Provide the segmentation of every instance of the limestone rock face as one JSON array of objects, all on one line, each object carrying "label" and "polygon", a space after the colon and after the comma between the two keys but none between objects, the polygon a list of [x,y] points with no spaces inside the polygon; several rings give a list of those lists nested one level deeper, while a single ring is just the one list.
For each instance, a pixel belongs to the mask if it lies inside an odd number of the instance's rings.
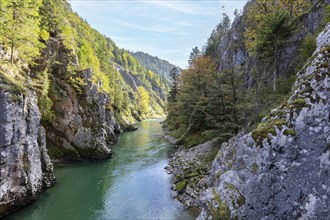
[{"label": "limestone rock face", "polygon": [[52,157],[66,160],[93,159],[105,159],[110,157],[112,151],[106,145],[117,141],[116,133],[120,133],[121,129],[114,117],[114,114],[108,107],[110,103],[110,98],[108,94],[99,91],[99,85],[92,84],[92,73],[89,69],[81,72],[80,76],[86,84],[85,88],[80,94],[66,81],[58,77],[53,80],[50,97],[53,101],[56,118],[51,124],[46,125],[47,135],[47,146],[50,150]]},{"label": "limestone rock face", "polygon": [[226,219],[230,218],[247,219],[329,219],[330,213],[330,118],[330,23],[317,38],[317,49],[308,64],[298,74],[298,78],[294,86],[294,92],[287,103],[276,109],[251,133],[244,135],[238,135],[222,145],[213,164],[210,177],[210,187],[202,193],[200,198],[202,205],[202,212],[197,219]]},{"label": "limestone rock face", "polygon": [[173,185],[172,189],[176,191],[175,195],[178,200],[188,207],[194,206],[195,207],[199,206],[199,197],[201,192],[207,188],[209,180],[210,169],[212,165],[212,160],[214,157],[215,152],[219,149],[218,141],[219,140],[215,139],[188,149],[182,148],[182,147],[173,154],[166,169],[168,173],[172,174],[172,179]]},{"label": "limestone rock face", "polygon": [[14,94],[0,89],[0,217],[23,206],[28,203],[37,199],[42,189],[52,186],[55,182],[55,178],[53,174],[53,166],[47,152],[46,145],[45,130],[40,124],[40,113],[37,104],[37,95],[33,92],[27,91],[26,94]]}]

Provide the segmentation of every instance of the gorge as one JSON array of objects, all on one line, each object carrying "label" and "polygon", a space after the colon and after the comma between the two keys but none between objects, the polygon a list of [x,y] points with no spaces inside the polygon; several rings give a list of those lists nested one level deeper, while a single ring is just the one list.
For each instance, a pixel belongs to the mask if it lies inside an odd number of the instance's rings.
[{"label": "gorge", "polygon": [[97,162],[67,165],[56,169],[54,173],[58,182],[56,186],[42,194],[38,201],[20,211],[6,217],[7,220],[13,219],[46,219],[50,218],[55,219],[108,219],[109,217],[115,219],[126,219],[130,218],[147,219],[155,218],[162,219],[193,219],[197,214],[187,212],[179,202],[174,200],[171,196],[171,188],[170,175],[166,174],[164,167],[168,162],[168,154],[173,150],[173,146],[162,138],[163,133],[160,123],[163,119],[149,119],[139,123],[137,131],[124,133],[120,137],[118,143],[112,146],[112,155],[111,160]]},{"label": "gorge", "polygon": [[[67,0],[5,0],[0,3],[0,217],[7,219],[83,219],[153,219],[328,219],[330,215],[330,102],[330,0],[269,1],[255,0],[248,1],[242,12],[235,11],[233,23],[225,13],[202,49],[193,47],[186,70],[143,52],[130,52],[117,46],[113,40],[94,29],[72,9]],[[185,10],[169,7],[174,11],[191,14],[191,9]]]}]

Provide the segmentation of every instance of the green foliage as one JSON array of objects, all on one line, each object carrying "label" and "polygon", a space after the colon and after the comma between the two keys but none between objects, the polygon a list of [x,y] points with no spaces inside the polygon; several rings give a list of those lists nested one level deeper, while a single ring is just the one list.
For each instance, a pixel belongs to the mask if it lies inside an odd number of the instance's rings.
[{"label": "green foliage", "polygon": [[304,61],[306,60],[312,55],[316,48],[316,40],[314,36],[310,34],[308,34],[304,39],[301,44],[300,55]]},{"label": "green foliage", "polygon": [[40,112],[42,116],[42,120],[47,123],[48,123],[52,122],[55,118],[55,116],[54,112],[52,108],[53,107],[53,103],[51,99],[48,96],[50,84],[51,83],[49,77],[48,73],[48,69],[45,69],[43,72],[39,73],[37,77],[34,81],[34,85],[33,85],[38,94],[38,105]]},{"label": "green foliage", "polygon": [[86,83],[83,78],[75,76],[70,76],[69,80],[68,80],[69,82],[73,87],[78,94],[83,94],[83,89],[86,85]]},{"label": "green foliage", "polygon": [[285,124],[286,124],[286,121],[278,119],[274,120],[269,120],[265,122],[259,124],[257,128],[256,129],[252,131],[252,137],[255,141],[256,143],[260,145],[263,139],[268,138],[268,134],[276,135],[275,127],[280,127]]},{"label": "green foliage", "polygon": [[10,53],[10,61],[12,65],[21,62],[31,64],[34,58],[39,55],[39,49],[43,46],[39,41],[39,30],[40,32],[39,23],[40,18],[38,11],[41,4],[41,0],[6,0],[0,2],[0,9],[1,13],[0,22],[0,43],[4,48],[4,49]]},{"label": "green foliage", "polygon": [[293,20],[290,16],[289,12],[285,11],[279,11],[272,15],[267,16],[264,20],[261,25],[261,28],[257,31],[259,31],[259,45],[263,47],[262,49],[267,48],[267,49],[271,48],[275,49],[275,47],[280,47],[287,38],[290,37],[297,28],[297,21]]},{"label": "green foliage", "polygon": [[131,55],[137,59],[137,61],[139,61],[143,67],[154,72],[154,73],[158,74],[162,82],[166,83],[171,80],[168,74],[175,66],[167,61],[160,59],[157,57],[152,56],[146,53],[140,52],[134,52],[136,53],[130,52]]},{"label": "green foliage", "polygon": [[[48,93],[52,73],[61,74],[61,80],[66,80],[74,89],[77,94],[83,94],[86,83],[78,73],[83,69],[92,69],[92,83],[97,84],[99,90],[109,94],[111,102],[107,108],[115,111],[115,115],[124,123],[131,122],[136,118],[140,118],[142,114],[149,116],[153,114],[163,115],[164,101],[158,97],[158,93],[166,93],[169,89],[169,84],[166,78],[146,69],[128,52],[117,47],[113,41],[98,32],[71,10],[69,3],[65,0],[1,0],[0,5],[0,43],[5,55],[0,61],[1,81],[7,81],[1,87],[14,91],[19,95],[29,83],[24,72],[29,72],[33,82],[32,86],[39,96],[38,103],[44,122],[51,122],[54,118],[53,105]],[[141,87],[136,95],[117,70],[120,64],[135,77]]]},{"label": "green foliage", "polygon": [[202,55],[201,52],[197,46],[193,48],[191,54],[190,52],[190,56],[188,62],[190,65],[194,65],[193,64],[197,59],[198,58]]},{"label": "green foliage", "polygon": [[144,87],[140,86],[139,85],[137,92],[137,97],[138,103],[137,108],[140,112],[144,114],[148,114],[149,110],[149,94],[147,90]]},{"label": "green foliage", "polygon": [[330,5],[327,5],[326,8],[324,18],[324,22],[326,23],[330,22]]},{"label": "green foliage", "polygon": [[47,42],[50,36],[50,34],[45,30],[43,29],[41,30],[39,35],[42,41]]},{"label": "green foliage", "polygon": [[185,179],[176,184],[176,189],[175,187],[176,191],[181,192],[183,192],[185,190],[187,183],[187,181],[189,180]]},{"label": "green foliage", "polygon": [[308,106],[305,99],[303,98],[299,98],[295,100],[291,103],[291,106],[294,108],[300,109],[304,107],[307,107]]},{"label": "green foliage", "polygon": [[214,207],[211,202],[209,205],[211,210],[210,209],[211,216],[214,218],[212,219],[217,219],[230,220],[231,218],[231,213],[229,208],[227,204],[221,200],[220,196],[217,193],[213,188],[212,190],[213,195],[215,202],[216,200],[217,205],[218,206]]},{"label": "green foliage", "polygon": [[39,96],[38,99],[38,105],[40,112],[42,116],[42,120],[44,120],[46,122],[51,122],[55,119],[55,115],[53,110],[52,109],[53,103],[51,99],[47,96]]},{"label": "green foliage", "polygon": [[169,73],[170,78],[172,82],[172,87],[168,95],[168,101],[171,102],[175,102],[177,94],[178,81],[179,73],[179,69],[177,67],[173,67],[173,68]]},{"label": "green foliage", "polygon": [[243,122],[242,118],[245,113],[246,106],[242,105],[244,98],[237,96],[239,83],[242,75],[239,70],[234,68],[221,72],[217,72],[217,64],[213,61],[211,57],[204,56],[200,56],[193,59],[190,66],[187,70],[183,70],[178,80],[177,93],[176,100],[169,99],[168,112],[168,117],[165,123],[170,129],[174,130],[173,134],[179,138],[179,142],[188,146],[192,146],[215,137],[219,137],[224,142],[237,133],[239,128]]},{"label": "green foliage", "polygon": [[219,49],[219,45],[221,45],[221,40],[223,36],[227,33],[230,27],[230,21],[229,17],[225,14],[223,14],[223,21],[218,24],[211,34],[207,42],[207,43],[204,54],[207,56],[211,56],[214,60],[219,60],[220,58]]},{"label": "green foliage", "polygon": [[247,10],[247,14],[245,18],[246,26],[246,31],[244,32],[245,40],[245,45],[248,51],[252,54],[257,51],[258,43],[258,36],[261,29],[262,31],[262,26],[264,25],[264,21],[270,18],[275,18],[279,16],[275,15],[285,11],[286,11],[291,19],[298,20],[301,16],[309,11],[312,5],[310,1],[302,0],[298,0],[294,1],[290,0],[278,0],[274,1],[262,0],[254,0],[249,6]]},{"label": "green foliage", "polygon": [[13,97],[11,97],[15,100],[19,99],[19,95],[24,94],[26,93],[25,88],[23,83],[18,80],[15,80],[14,78],[10,76],[6,73],[0,68],[0,89],[1,89],[12,92],[13,93]]},{"label": "green foliage", "polygon": [[295,136],[296,134],[295,130],[291,129],[286,129],[283,134],[289,136],[287,135]]}]

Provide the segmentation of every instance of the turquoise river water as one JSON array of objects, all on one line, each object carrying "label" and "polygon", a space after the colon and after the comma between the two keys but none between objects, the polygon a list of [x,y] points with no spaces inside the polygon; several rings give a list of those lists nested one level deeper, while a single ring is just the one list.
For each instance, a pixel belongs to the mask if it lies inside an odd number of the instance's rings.
[{"label": "turquoise river water", "polygon": [[173,150],[173,146],[163,138],[163,133],[160,123],[161,119],[151,119],[138,123],[138,131],[121,134],[118,143],[111,147],[113,152],[111,160],[66,165],[55,169],[55,173],[58,183],[53,187],[42,194],[38,200],[25,208],[17,212],[6,217],[5,220],[28,219],[103,219],[192,219],[197,216],[187,210],[177,201],[172,196],[170,177],[164,169],[168,162],[168,155]]}]

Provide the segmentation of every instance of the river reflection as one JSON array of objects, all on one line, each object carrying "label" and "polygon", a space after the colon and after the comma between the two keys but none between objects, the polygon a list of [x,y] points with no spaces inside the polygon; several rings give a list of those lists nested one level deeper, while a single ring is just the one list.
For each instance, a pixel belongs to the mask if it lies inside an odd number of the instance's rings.
[{"label": "river reflection", "polygon": [[195,216],[183,208],[183,206],[171,197],[170,182],[170,176],[165,172],[164,168],[168,162],[168,155],[173,146],[162,138],[163,132],[160,123],[160,119],[150,119],[140,123],[138,131],[125,133],[120,136],[119,141],[116,145],[112,146],[113,154],[111,159],[107,161],[69,165],[62,168],[55,168],[55,174],[58,181],[57,185],[41,195],[40,199],[31,205],[18,212],[6,217],[6,219],[191,219]]}]

